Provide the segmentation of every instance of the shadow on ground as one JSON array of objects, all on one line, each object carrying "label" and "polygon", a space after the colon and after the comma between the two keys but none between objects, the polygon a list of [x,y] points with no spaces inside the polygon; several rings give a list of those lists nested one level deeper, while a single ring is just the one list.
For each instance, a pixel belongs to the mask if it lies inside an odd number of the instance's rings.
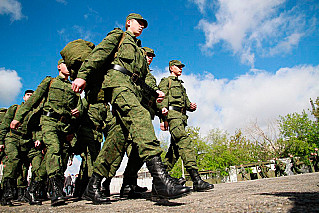
[{"label": "shadow on ground", "polygon": [[286,197],[293,202],[293,208],[288,212],[319,212],[319,192],[277,192],[275,193],[261,193],[261,195],[266,195],[282,197]]}]

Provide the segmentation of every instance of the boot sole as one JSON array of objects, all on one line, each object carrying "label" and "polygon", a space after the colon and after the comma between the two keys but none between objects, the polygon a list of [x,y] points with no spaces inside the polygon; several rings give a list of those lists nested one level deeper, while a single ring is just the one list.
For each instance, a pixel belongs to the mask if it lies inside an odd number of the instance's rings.
[{"label": "boot sole", "polygon": [[81,198],[85,200],[92,201],[94,205],[100,205],[107,204],[111,204],[111,201],[110,200],[103,202],[96,202],[90,197],[84,194],[83,194]]},{"label": "boot sole", "polygon": [[215,187],[207,189],[197,190],[193,189],[194,192],[209,192],[213,190],[214,188]]},{"label": "boot sole", "polygon": [[173,196],[167,197],[165,196],[152,194],[152,201],[162,201],[176,199],[187,196],[188,195],[192,192],[190,190],[189,192],[185,192],[185,193]]},{"label": "boot sole", "polygon": [[51,206],[57,206],[64,205],[65,204],[65,200],[63,199],[59,199],[61,200],[57,200],[53,202],[51,200]]}]

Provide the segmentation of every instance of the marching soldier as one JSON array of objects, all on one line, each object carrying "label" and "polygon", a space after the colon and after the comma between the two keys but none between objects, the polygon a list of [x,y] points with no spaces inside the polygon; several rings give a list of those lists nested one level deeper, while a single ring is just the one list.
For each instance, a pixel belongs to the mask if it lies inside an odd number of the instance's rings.
[{"label": "marching soldier", "polygon": [[165,93],[164,101],[160,104],[163,115],[167,115],[167,121],[161,123],[161,130],[169,130],[171,135],[171,143],[165,158],[165,163],[170,171],[173,168],[179,157],[181,156],[187,170],[190,175],[193,182],[193,191],[205,191],[213,189],[214,186],[202,180],[198,172],[198,169],[196,161],[196,156],[193,144],[185,129],[187,122],[188,116],[186,115],[186,111],[195,111],[197,107],[196,103],[190,102],[183,84],[182,86],[183,81],[178,78],[182,74],[182,70],[185,65],[177,60],[171,60],[169,63],[170,76],[162,79],[159,85],[159,89]]}]

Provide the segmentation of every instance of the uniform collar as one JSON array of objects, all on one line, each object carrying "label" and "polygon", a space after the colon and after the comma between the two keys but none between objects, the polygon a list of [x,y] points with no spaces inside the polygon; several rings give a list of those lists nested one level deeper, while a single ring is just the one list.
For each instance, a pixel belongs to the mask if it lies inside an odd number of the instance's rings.
[{"label": "uniform collar", "polygon": [[62,77],[63,76],[58,75],[56,78],[62,81],[69,82],[71,82],[69,80]]},{"label": "uniform collar", "polygon": [[140,48],[141,46],[141,40],[136,37],[132,32],[128,31],[125,32],[133,39],[133,40]]},{"label": "uniform collar", "polygon": [[179,82],[184,83],[180,78],[179,80],[178,76],[169,76],[169,78],[171,78],[172,80],[181,81]]}]

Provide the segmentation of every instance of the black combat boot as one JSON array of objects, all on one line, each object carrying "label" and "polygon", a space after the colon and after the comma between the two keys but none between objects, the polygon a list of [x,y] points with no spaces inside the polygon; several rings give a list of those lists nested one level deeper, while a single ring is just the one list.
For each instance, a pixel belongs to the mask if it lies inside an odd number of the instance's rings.
[{"label": "black combat boot", "polygon": [[1,205],[6,206],[6,205],[13,206],[12,201],[14,198],[14,194],[15,188],[14,190],[16,180],[12,178],[5,178],[3,184],[3,195],[1,201]]},{"label": "black combat boot", "polygon": [[124,177],[122,185],[120,192],[120,196],[121,198],[126,197],[129,199],[137,199],[142,198],[142,193],[146,192],[148,190],[147,187],[141,187],[137,185],[137,176],[131,177]]},{"label": "black combat boot", "polygon": [[44,201],[48,200],[47,190],[48,188],[46,183],[48,182],[43,180],[41,181],[39,181],[38,184],[36,191],[37,197],[38,195],[39,200]]},{"label": "black combat boot", "polygon": [[26,191],[25,196],[26,200],[28,201],[30,205],[42,205],[42,201],[39,198],[39,196],[38,191],[40,186],[40,182],[32,180],[29,187]]},{"label": "black combat boot", "polygon": [[186,181],[183,177],[179,178],[176,178],[172,177],[174,182],[177,184],[182,185],[182,186],[185,185]]},{"label": "black combat boot", "polygon": [[208,191],[214,188],[214,185],[209,183],[202,180],[198,172],[198,170],[194,169],[187,169],[187,170],[190,175],[193,182],[193,190],[196,191],[200,192],[203,191]]},{"label": "black combat boot", "polygon": [[51,206],[65,205],[65,200],[63,194],[63,182],[61,178],[62,177],[57,176],[53,176],[55,177],[50,178],[49,183],[50,181],[50,186],[51,194],[50,192],[51,198],[50,196],[51,202]]},{"label": "black combat boot", "polygon": [[93,173],[85,190],[82,196],[82,199],[90,200],[94,202],[92,203],[96,205],[101,204],[108,204],[110,203],[110,199],[106,197],[103,196],[101,192],[101,186],[102,176],[96,173]]},{"label": "black combat boot", "polygon": [[25,195],[26,189],[24,188],[20,188],[20,187],[17,189],[18,193],[17,201],[22,202],[26,202]]},{"label": "black combat boot", "polygon": [[110,185],[111,179],[108,178],[103,181],[105,182],[102,182],[101,191],[103,197],[110,197]]},{"label": "black combat boot", "polygon": [[191,192],[189,187],[184,187],[175,183],[172,177],[168,175],[168,174],[165,169],[160,156],[156,156],[146,162],[147,167],[151,174],[153,178],[152,187],[152,195],[157,196],[157,198],[164,199],[173,199],[181,197],[186,195]]}]

